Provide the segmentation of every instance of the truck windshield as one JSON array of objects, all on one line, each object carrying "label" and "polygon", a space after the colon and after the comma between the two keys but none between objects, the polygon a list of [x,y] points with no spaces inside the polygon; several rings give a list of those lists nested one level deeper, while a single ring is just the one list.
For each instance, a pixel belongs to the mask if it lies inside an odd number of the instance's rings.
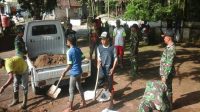
[{"label": "truck windshield", "polygon": [[52,25],[54,24],[50,25],[41,25],[33,26],[32,29],[32,36],[42,35],[55,34],[57,33],[56,25]]}]

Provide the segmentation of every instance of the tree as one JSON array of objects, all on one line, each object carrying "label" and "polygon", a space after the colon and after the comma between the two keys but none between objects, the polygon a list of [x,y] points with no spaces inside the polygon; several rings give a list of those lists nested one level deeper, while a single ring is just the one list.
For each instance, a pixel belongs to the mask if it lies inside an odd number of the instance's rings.
[{"label": "tree", "polygon": [[167,3],[166,0],[130,0],[130,2],[127,7],[127,9],[124,15],[124,18],[130,20],[145,20],[149,21],[166,20],[175,20],[176,16],[176,12],[178,9],[178,5],[176,1],[171,2]]},{"label": "tree", "polygon": [[33,19],[41,19],[41,13],[44,12],[49,12],[53,10],[57,5],[57,0],[18,0],[18,2],[21,6],[22,9],[30,11],[31,15],[35,18]]},{"label": "tree", "polygon": [[[106,0],[105,3],[105,11],[108,12],[108,9],[111,11],[115,10],[116,8],[116,4],[117,6],[118,1],[114,0]],[[109,7],[109,8],[108,8],[108,7]]]}]

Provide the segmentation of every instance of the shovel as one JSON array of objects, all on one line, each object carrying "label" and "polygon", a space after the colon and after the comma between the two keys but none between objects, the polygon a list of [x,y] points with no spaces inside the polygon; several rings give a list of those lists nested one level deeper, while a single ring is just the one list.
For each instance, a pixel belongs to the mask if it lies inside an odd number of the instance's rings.
[{"label": "shovel", "polygon": [[55,99],[56,99],[59,94],[61,91],[60,87],[59,89],[58,86],[63,77],[62,74],[56,86],[54,85],[51,86],[47,93],[47,95]]},{"label": "shovel", "polygon": [[98,83],[99,77],[99,71],[100,67],[98,67],[97,72],[97,76],[94,90],[92,91],[86,91],[84,92],[84,96],[86,101],[91,100],[91,99],[96,100],[96,94],[97,92],[96,91]]}]

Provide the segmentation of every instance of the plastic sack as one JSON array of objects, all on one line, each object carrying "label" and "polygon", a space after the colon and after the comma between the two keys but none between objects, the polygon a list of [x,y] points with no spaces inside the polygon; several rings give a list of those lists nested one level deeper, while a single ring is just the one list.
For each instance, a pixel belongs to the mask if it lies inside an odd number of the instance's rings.
[{"label": "plastic sack", "polygon": [[103,102],[110,100],[111,92],[110,94],[109,90],[105,90],[105,88],[97,99],[98,100],[96,101]]},{"label": "plastic sack", "polygon": [[119,112],[117,111],[116,111],[105,108],[105,109],[100,112]]}]

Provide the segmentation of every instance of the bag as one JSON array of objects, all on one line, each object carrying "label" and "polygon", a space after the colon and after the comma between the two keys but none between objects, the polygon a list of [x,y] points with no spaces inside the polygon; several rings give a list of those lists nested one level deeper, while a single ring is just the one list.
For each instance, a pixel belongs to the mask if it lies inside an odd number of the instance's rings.
[{"label": "bag", "polygon": [[104,102],[110,100],[111,93],[110,93],[108,89],[106,90],[104,89],[103,91],[97,99],[97,101],[102,102]]}]

